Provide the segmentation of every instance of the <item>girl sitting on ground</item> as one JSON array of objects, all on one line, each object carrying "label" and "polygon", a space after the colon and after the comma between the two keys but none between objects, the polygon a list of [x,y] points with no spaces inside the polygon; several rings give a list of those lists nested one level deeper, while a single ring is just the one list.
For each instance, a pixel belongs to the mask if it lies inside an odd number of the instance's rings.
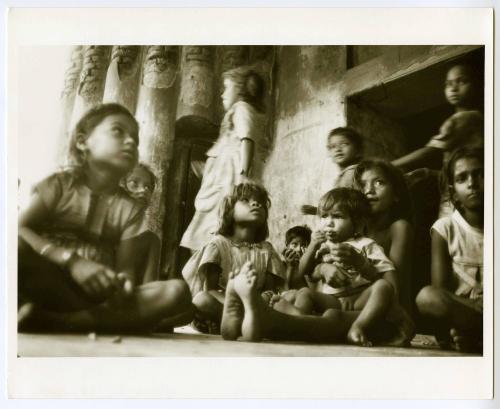
[{"label": "girl sitting on ground", "polygon": [[189,285],[193,296],[193,303],[197,310],[194,327],[202,332],[219,333],[219,329],[225,297],[225,290],[230,272],[238,271],[246,261],[251,261],[257,276],[256,288],[262,293],[268,291],[274,292],[283,289],[286,277],[283,263],[271,244],[266,239],[268,235],[268,227],[267,222],[270,203],[267,191],[259,185],[252,183],[242,183],[233,188],[232,194],[225,197],[220,208],[219,228],[217,233],[208,244],[198,251],[194,253],[183,269],[182,274]]},{"label": "girl sitting on ground", "polygon": [[431,285],[423,288],[417,296],[416,302],[420,313],[431,319],[436,337],[443,348],[452,348],[464,351],[482,351],[483,307],[483,231],[484,209],[484,154],[481,148],[463,147],[454,152],[445,166],[444,173],[448,182],[449,194],[455,208],[452,214],[436,221],[431,230],[432,246]]},{"label": "girl sitting on ground", "polygon": [[143,266],[138,263],[137,248],[139,238],[146,230],[143,215],[143,207],[130,197],[120,186],[120,180],[133,169],[137,162],[138,150],[138,123],[126,108],[118,104],[103,104],[89,110],[79,121],[72,136],[71,151],[76,166],[69,170],[53,174],[36,185],[29,206],[21,213],[19,223],[18,271],[19,298],[24,302],[18,312],[18,330],[65,331],[122,331],[145,332],[153,330],[159,323],[170,327],[184,325],[192,319],[193,308],[188,287],[182,280],[157,281],[142,285],[137,280]]}]

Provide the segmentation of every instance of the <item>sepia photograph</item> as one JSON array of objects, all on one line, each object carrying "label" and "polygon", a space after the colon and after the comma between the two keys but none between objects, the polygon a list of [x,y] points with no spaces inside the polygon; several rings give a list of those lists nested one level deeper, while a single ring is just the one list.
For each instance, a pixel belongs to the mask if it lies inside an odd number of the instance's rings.
[{"label": "sepia photograph", "polygon": [[[429,41],[416,35],[412,41],[352,41],[345,39],[301,43],[268,37],[253,42],[231,41],[149,41],[90,36],[90,40],[26,41],[17,32],[11,37],[10,64],[15,64],[15,107],[7,116],[14,128],[17,176],[9,172],[9,189],[14,185],[9,255],[17,273],[9,272],[11,359],[24,366],[33,358],[126,358],[128,363],[137,358],[250,358],[252,363],[264,358],[309,358],[361,358],[400,358],[397,365],[443,361],[455,367],[464,359],[490,367],[493,341],[493,292],[482,285],[492,284],[492,141],[491,56],[491,41]],[[140,20],[147,25],[147,12]]]}]

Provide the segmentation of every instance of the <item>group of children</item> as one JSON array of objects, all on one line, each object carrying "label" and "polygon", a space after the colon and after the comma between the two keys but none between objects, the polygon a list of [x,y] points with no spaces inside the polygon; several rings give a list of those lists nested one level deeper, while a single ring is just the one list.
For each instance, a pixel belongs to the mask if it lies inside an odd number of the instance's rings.
[{"label": "group of children", "polygon": [[[54,174],[35,186],[30,204],[19,216],[19,299],[18,322],[20,330],[135,331],[166,330],[192,322],[194,327],[203,332],[221,334],[224,339],[255,341],[264,339],[321,342],[348,342],[358,345],[378,344],[408,346],[416,330],[408,313],[411,305],[409,286],[411,275],[427,273],[412,270],[414,241],[412,200],[404,174],[397,166],[409,171],[421,165],[437,149],[445,153],[446,201],[454,205],[453,213],[436,221],[431,230],[432,244],[431,284],[420,291],[416,299],[418,310],[432,322],[432,329],[442,346],[466,350],[481,349],[482,341],[483,148],[465,145],[467,132],[476,132],[481,122],[469,104],[472,93],[472,74],[466,66],[458,65],[449,70],[444,93],[457,112],[422,151],[393,162],[363,158],[363,137],[351,128],[335,128],[328,136],[327,148],[341,172],[333,189],[325,193],[316,206],[304,205],[301,212],[316,215],[318,228],[312,232],[307,226],[296,226],[286,231],[286,247],[280,255],[267,239],[270,196],[262,185],[251,180],[251,154],[255,151],[256,136],[245,126],[243,132],[230,124],[235,116],[259,115],[249,105],[252,98],[239,99],[230,76],[223,96],[228,113],[225,134],[204,171],[203,192],[210,192],[210,202],[217,199],[218,213],[200,214],[183,240],[201,242],[181,272],[184,279],[156,280],[160,240],[147,229],[143,215],[155,186],[155,176],[146,165],[137,165],[138,125],[133,116],[119,104],[104,104],[92,109],[79,121],[72,136],[71,151],[75,165],[72,169]],[[229,163],[233,166],[230,186],[221,188],[209,173],[216,169],[219,178]],[[217,227],[206,241],[193,234],[207,223]],[[239,178],[235,153],[228,154],[224,144],[238,150],[237,158],[244,163]],[[251,74],[243,85],[262,96]]]}]

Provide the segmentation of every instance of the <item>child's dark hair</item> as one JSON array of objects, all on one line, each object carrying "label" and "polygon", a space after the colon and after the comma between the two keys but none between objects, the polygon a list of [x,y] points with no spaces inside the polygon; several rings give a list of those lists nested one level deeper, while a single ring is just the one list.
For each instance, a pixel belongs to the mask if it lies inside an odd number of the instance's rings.
[{"label": "child's dark hair", "polygon": [[139,126],[137,121],[127,108],[117,103],[107,103],[98,105],[88,110],[80,119],[77,123],[72,134],[69,151],[72,162],[72,165],[81,166],[85,164],[85,154],[81,150],[77,148],[77,142],[82,138],[87,139],[91,133],[107,116],[120,114],[128,116],[133,120],[137,127],[136,138],[138,142],[138,130]]},{"label": "child's dark hair", "polygon": [[235,204],[239,200],[252,198],[256,200],[262,205],[265,210],[265,222],[257,229],[255,237],[255,242],[260,242],[264,240],[268,237],[269,233],[267,221],[268,217],[268,210],[271,204],[268,193],[264,187],[258,184],[250,182],[235,185],[232,192],[232,193],[224,197],[219,210],[219,227],[216,233],[226,236],[231,236],[234,232],[234,220],[233,213]]},{"label": "child's dark hair", "polygon": [[[457,149],[453,151],[444,165],[443,168],[444,185],[448,188],[451,200],[453,200],[454,194],[454,174],[456,162],[461,159],[466,158],[471,158],[479,160],[484,166],[484,147],[480,146],[465,146]],[[453,203],[456,208],[458,203]]]},{"label": "child's dark hair", "polygon": [[265,93],[265,82],[261,75],[251,67],[245,66],[241,66],[230,70],[223,73],[223,79],[228,79],[234,82],[236,86],[237,100],[245,101],[261,112],[264,111],[264,105],[263,101]]},{"label": "child's dark hair", "polygon": [[285,234],[285,245],[288,246],[291,241],[295,238],[302,238],[308,244],[310,243],[312,231],[311,230],[308,226],[302,226],[298,225],[300,226],[295,226],[287,230]]},{"label": "child's dark hair", "polygon": [[358,230],[364,226],[371,212],[369,201],[363,193],[358,190],[350,188],[336,188],[329,191],[321,197],[318,206],[318,216],[322,216],[328,214],[336,206],[340,210],[348,214],[356,230]]},{"label": "child's dark hair", "polygon": [[363,139],[362,135],[351,127],[337,127],[330,131],[328,135],[328,140],[332,136],[337,135],[341,135],[348,139],[352,143],[356,150],[361,155],[363,151],[364,144],[363,143]]},{"label": "child's dark hair", "polygon": [[379,159],[362,160],[355,169],[354,179],[357,188],[363,191],[362,180],[362,176],[365,171],[375,169],[381,172],[392,187],[396,197],[392,206],[389,210],[394,220],[400,219],[404,219],[410,223],[414,223],[413,207],[408,187],[402,171],[387,161]]}]

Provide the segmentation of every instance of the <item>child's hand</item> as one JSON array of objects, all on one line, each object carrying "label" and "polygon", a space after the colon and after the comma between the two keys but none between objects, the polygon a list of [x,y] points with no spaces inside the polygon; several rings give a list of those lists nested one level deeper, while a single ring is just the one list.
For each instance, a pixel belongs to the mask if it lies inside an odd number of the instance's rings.
[{"label": "child's hand", "polygon": [[348,244],[340,243],[336,246],[331,248],[331,253],[333,261],[352,267],[357,270],[361,270],[365,265],[366,261],[364,257]]},{"label": "child's hand", "polygon": [[323,263],[319,265],[321,275],[324,279],[325,283],[335,288],[344,287],[348,285],[350,281],[350,278],[346,272],[338,266],[334,264]]},{"label": "child's hand", "polygon": [[301,255],[296,251],[292,249],[286,248],[283,252],[283,256],[285,260],[285,263],[292,265],[294,265],[298,263]]},{"label": "child's hand", "polygon": [[314,231],[311,236],[311,240],[310,245],[314,246],[316,248],[320,246],[321,244],[322,243],[327,240],[326,236],[324,232],[320,230],[316,230],[318,231]]},{"label": "child's hand", "polygon": [[114,271],[99,263],[88,260],[84,258],[78,257],[70,266],[70,272],[72,277],[81,288],[89,295],[101,298],[106,298],[117,290],[119,283],[117,275]]}]

